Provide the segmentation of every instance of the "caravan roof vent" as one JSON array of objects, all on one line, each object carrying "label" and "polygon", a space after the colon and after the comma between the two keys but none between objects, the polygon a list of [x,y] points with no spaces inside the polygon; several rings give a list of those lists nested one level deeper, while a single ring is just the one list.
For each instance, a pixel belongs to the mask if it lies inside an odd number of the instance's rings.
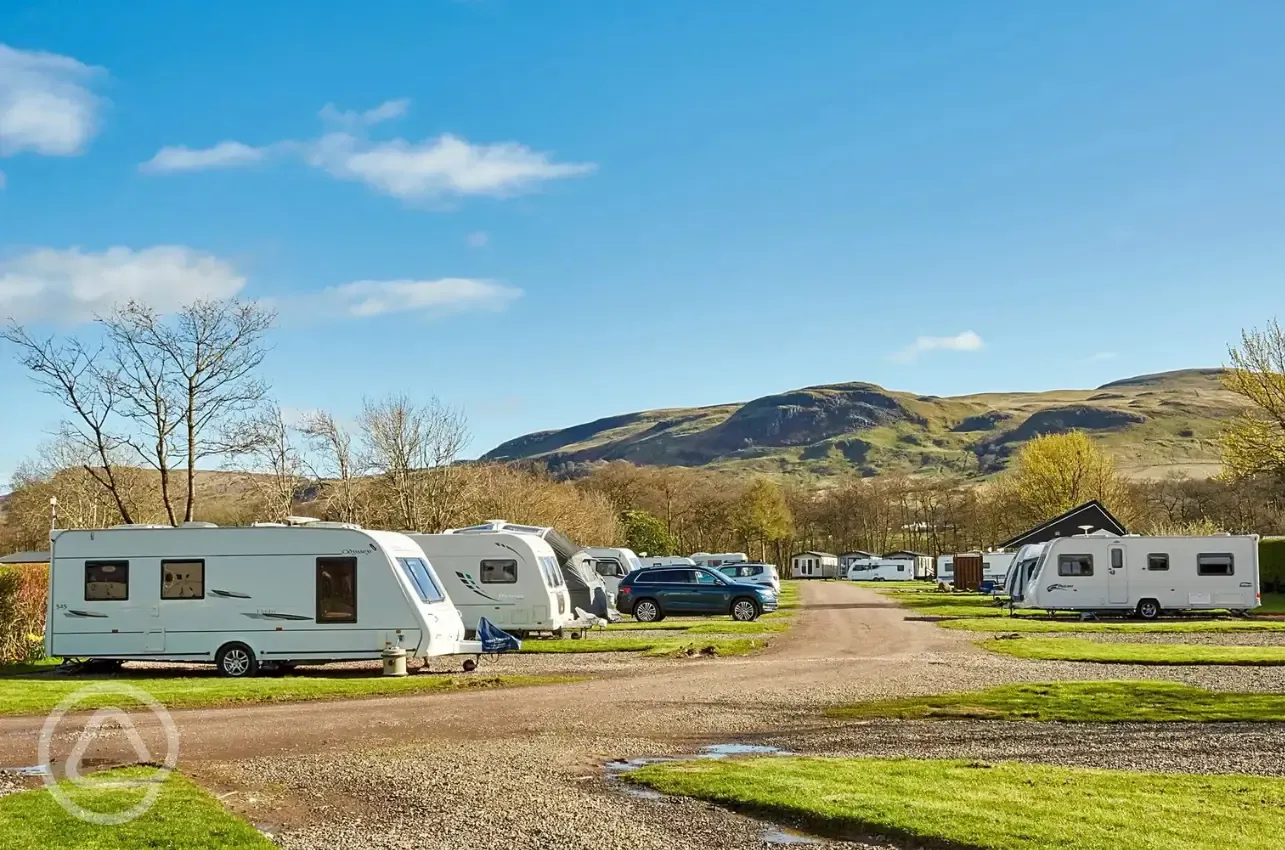
[{"label": "caravan roof vent", "polygon": [[314,524],[320,521],[316,518],[303,516],[288,516],[283,519],[283,524],[288,525],[305,525]]},{"label": "caravan roof vent", "polygon": [[274,522],[253,522],[249,527],[286,527],[286,523]]},{"label": "caravan roof vent", "polygon": [[173,528],[173,526],[166,524],[144,523],[136,523],[134,524],[120,524],[108,527],[111,529],[164,529]]},{"label": "caravan roof vent", "polygon": [[216,528],[219,526],[215,523],[204,521],[187,521],[177,526],[181,528]]}]

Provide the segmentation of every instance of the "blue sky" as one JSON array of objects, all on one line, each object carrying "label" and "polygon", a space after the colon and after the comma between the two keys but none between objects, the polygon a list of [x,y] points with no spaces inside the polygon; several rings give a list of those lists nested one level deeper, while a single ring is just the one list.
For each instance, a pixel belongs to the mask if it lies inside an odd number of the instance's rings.
[{"label": "blue sky", "polygon": [[[277,299],[284,313],[266,369],[283,406],[353,415],[365,394],[434,395],[467,411],[477,454],[520,434],[643,408],[727,402],[810,384],[858,379],[933,394],[1091,386],[1125,375],[1223,362],[1228,342],[1277,313],[1285,248],[1279,229],[1285,207],[1285,6],[1272,2],[746,2],[530,2],[487,0],[369,4],[104,2],[66,6],[8,0],[0,15],[0,312],[36,329],[84,331],[79,322],[117,298],[137,295],[167,308],[195,294]],[[0,478],[32,451],[60,417],[5,352],[0,353]]]}]

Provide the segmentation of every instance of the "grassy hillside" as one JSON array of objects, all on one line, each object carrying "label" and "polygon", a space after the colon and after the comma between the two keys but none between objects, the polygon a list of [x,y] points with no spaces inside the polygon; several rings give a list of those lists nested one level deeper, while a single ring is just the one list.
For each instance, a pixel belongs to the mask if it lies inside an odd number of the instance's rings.
[{"label": "grassy hillside", "polygon": [[666,409],[614,416],[561,430],[538,432],[508,441],[484,455],[487,460],[543,460],[552,467],[579,462],[622,459],[645,465],[709,466],[737,471],[831,475],[856,468],[863,473],[952,471],[983,476],[1002,470],[1018,446],[1036,435],[1078,429],[1086,431],[1115,455],[1124,469],[1137,476],[1155,476],[1177,469],[1199,477],[1217,470],[1216,436],[1223,422],[1241,405],[1239,398],[1221,388],[1218,369],[1193,369],[1119,380],[1095,389],[941,397],[886,390],[864,382],[810,387],[737,404],[685,409]]}]

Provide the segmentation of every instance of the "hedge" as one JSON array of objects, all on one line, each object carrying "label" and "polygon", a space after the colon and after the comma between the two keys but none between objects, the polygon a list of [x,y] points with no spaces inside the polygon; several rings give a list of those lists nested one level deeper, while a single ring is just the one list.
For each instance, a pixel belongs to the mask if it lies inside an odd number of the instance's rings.
[{"label": "hedge", "polygon": [[38,660],[43,654],[43,640],[48,588],[48,567],[44,565],[26,565],[13,567],[0,567],[0,663],[17,663]]},{"label": "hedge", "polygon": [[1263,592],[1285,592],[1285,537],[1270,537],[1261,539],[1259,545],[1259,557],[1260,587]]}]

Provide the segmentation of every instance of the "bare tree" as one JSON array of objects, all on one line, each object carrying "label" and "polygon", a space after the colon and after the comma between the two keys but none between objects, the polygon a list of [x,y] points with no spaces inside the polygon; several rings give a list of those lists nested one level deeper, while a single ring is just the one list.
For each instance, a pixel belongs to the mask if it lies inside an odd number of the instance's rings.
[{"label": "bare tree", "polygon": [[352,434],[330,412],[318,410],[307,413],[298,427],[306,439],[315,459],[308,465],[313,478],[325,482],[324,491],[327,502],[342,522],[360,522],[360,496],[358,483],[359,463],[354,451]]},{"label": "bare tree", "polygon": [[462,412],[446,406],[435,398],[423,405],[415,405],[404,394],[364,403],[360,421],[362,433],[362,466],[382,479],[396,503],[396,520],[404,529],[439,530],[460,513],[467,479],[452,467],[469,438],[467,422]]},{"label": "bare tree", "polygon": [[114,345],[114,358],[120,370],[114,378],[117,395],[127,400],[119,412],[130,419],[147,442],[134,445],[142,457],[161,472],[164,497],[172,522],[175,516],[169,493],[168,476],[170,454],[176,451],[185,463],[186,490],[183,522],[194,518],[196,464],[211,457],[244,454],[257,448],[252,441],[263,436],[242,421],[260,409],[266,398],[268,386],[256,373],[266,353],[264,337],[275,321],[275,313],[259,304],[234,300],[201,300],[185,307],[169,321],[147,305],[132,301],[100,321]]},{"label": "bare tree", "polygon": [[278,520],[289,515],[300,490],[307,482],[307,468],[294,440],[294,429],[287,423],[279,406],[275,404],[265,408],[243,423],[238,433],[230,435],[238,450],[231,456],[246,465],[243,471],[250,473],[249,480],[262,499],[271,519]]},{"label": "bare tree", "polygon": [[62,436],[82,449],[81,468],[110,494],[124,522],[131,523],[133,519],[122,493],[115,457],[127,442],[110,428],[110,424],[122,402],[103,362],[105,358],[103,348],[90,349],[74,338],[60,344],[52,337],[37,339],[15,323],[11,323],[0,336],[19,348],[19,362],[31,371],[42,392],[60,401],[70,414],[59,429]]}]

